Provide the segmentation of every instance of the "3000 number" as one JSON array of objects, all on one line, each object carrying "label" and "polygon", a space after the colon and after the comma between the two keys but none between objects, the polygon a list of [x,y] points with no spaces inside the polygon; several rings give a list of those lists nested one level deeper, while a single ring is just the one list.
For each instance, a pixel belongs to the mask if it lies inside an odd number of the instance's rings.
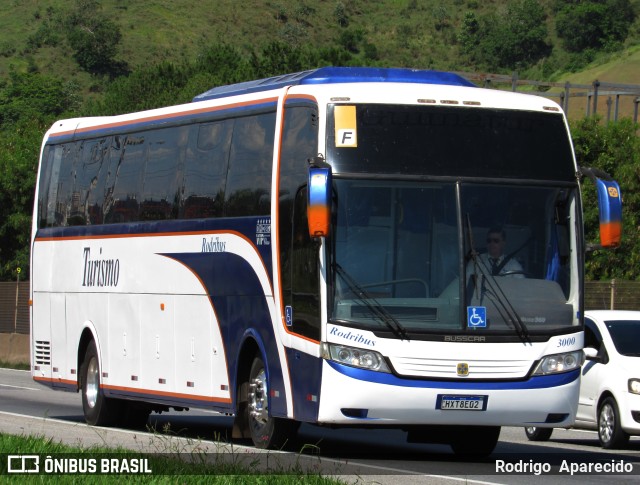
[{"label": "3000 number", "polygon": [[564,347],[574,345],[576,340],[575,337],[566,337],[568,338],[563,338],[559,339],[557,347]]}]

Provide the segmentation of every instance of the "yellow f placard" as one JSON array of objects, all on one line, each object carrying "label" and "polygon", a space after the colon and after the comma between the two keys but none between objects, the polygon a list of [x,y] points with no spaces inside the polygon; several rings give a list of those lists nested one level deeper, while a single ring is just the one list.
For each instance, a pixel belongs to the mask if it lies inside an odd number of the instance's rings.
[{"label": "yellow f placard", "polygon": [[336,147],[341,148],[357,147],[357,134],[356,111],[356,106],[341,106],[335,106],[334,111],[335,137],[335,143]]}]

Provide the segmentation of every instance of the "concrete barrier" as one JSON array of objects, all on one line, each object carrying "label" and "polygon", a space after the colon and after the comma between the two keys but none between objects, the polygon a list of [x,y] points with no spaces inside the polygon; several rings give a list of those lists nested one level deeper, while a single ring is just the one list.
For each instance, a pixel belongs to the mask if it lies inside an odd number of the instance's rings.
[{"label": "concrete barrier", "polygon": [[12,364],[24,364],[29,365],[30,361],[30,339],[28,334],[8,333],[0,333],[0,361]]}]

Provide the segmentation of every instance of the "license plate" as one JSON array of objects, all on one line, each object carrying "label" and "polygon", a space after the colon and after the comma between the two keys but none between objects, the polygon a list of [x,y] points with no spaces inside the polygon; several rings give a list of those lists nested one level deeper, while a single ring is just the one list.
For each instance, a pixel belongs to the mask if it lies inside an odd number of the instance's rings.
[{"label": "license plate", "polygon": [[436,409],[445,410],[486,411],[488,396],[482,395],[438,395],[436,406]]}]

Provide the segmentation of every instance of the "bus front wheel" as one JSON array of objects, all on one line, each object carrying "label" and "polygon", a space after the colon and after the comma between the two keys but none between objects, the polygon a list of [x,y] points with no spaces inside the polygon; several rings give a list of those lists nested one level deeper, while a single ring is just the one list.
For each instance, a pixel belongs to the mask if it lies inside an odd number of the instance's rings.
[{"label": "bus front wheel", "polygon": [[86,350],[80,373],[83,410],[86,422],[91,425],[100,426],[108,426],[116,423],[120,411],[119,406],[122,403],[118,400],[106,398],[100,385],[101,377],[99,358],[95,342],[92,340]]},{"label": "bus front wheel", "polygon": [[543,428],[532,426],[524,427],[526,436],[527,436],[528,440],[533,441],[545,441],[549,440],[553,432],[553,428]]},{"label": "bus front wheel", "polygon": [[269,403],[268,381],[265,366],[260,357],[255,357],[252,364],[249,377],[248,401],[245,409],[246,417],[253,443],[256,447],[264,449],[280,449],[292,440],[297,430],[297,423],[292,420],[270,416],[268,401]]}]

